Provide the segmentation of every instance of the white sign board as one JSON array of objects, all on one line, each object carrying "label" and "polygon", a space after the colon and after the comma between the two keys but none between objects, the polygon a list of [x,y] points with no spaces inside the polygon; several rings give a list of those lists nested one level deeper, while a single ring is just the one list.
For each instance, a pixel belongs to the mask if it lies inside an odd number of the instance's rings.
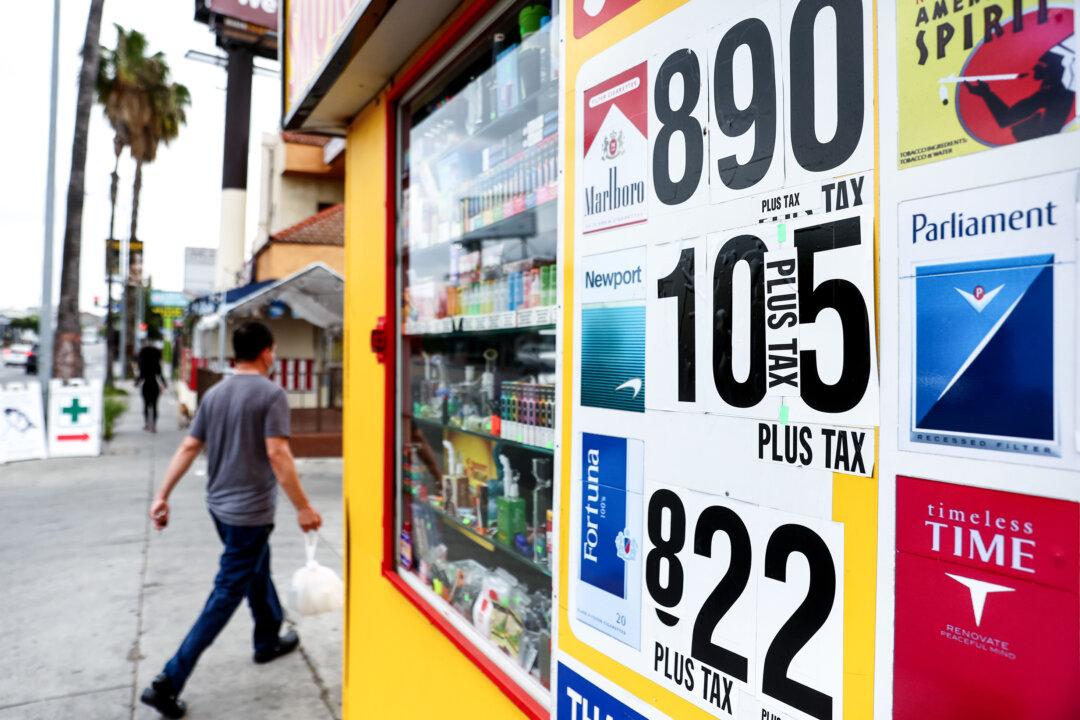
[{"label": "white sign board", "polygon": [[47,457],[44,416],[40,382],[14,383],[0,387],[0,462],[11,462],[34,459],[41,459]]},{"label": "white sign board", "polygon": [[103,388],[101,380],[77,381],[65,384],[57,379],[50,382],[49,403],[49,454],[53,457],[72,457],[99,456],[101,448]]}]

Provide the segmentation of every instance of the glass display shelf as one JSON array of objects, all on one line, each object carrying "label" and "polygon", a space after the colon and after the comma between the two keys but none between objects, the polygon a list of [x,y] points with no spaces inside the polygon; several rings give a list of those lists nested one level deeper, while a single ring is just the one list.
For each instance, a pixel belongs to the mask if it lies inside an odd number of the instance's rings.
[{"label": "glass display shelf", "polygon": [[424,321],[407,320],[404,324],[403,335],[411,337],[450,337],[474,334],[480,335],[509,334],[555,328],[557,306],[546,306],[499,313],[460,316]]},{"label": "glass display shelf", "polygon": [[506,5],[427,86],[417,88],[400,108],[396,257],[400,291],[396,328],[398,348],[396,553],[400,575],[423,591],[425,603],[466,629],[466,642],[511,671],[508,680],[537,697],[550,686],[555,418],[557,410],[555,329],[558,315],[559,39],[551,8],[541,0],[522,0]]},{"label": "glass display shelf", "polygon": [[[528,129],[531,124],[539,124],[538,131],[542,132],[546,113],[557,112],[558,84],[546,85],[518,102],[515,106],[482,125],[447,147],[437,151],[433,159],[437,162],[457,151],[467,148],[478,139],[489,138],[520,128]],[[527,118],[530,113],[535,115],[531,118]]]},{"label": "glass display shelf", "polygon": [[445,424],[435,419],[424,418],[406,414],[406,418],[422,426],[467,435],[496,443],[518,448],[531,452],[541,454],[553,455],[554,449],[512,440],[508,438]]},{"label": "glass display shelf", "polygon": [[[403,255],[409,256],[414,262],[423,257],[445,254],[451,245],[476,245],[488,240],[531,238],[546,232],[555,232],[554,216],[557,209],[557,201],[553,198],[537,205],[506,216],[489,224],[468,231],[456,237],[430,245],[413,248],[408,246],[403,247]],[[546,216],[551,215],[551,222]]]},{"label": "glass display shelf", "polygon": [[450,527],[489,552],[497,552],[508,555],[548,577],[552,575],[551,569],[545,562],[539,562],[533,558],[527,556],[517,549],[501,542],[495,537],[467,524],[447,513],[441,508],[429,502],[424,502],[423,505]]},{"label": "glass display shelf", "polygon": [[493,646],[488,639],[480,634],[471,621],[454,608],[428,584],[424,582],[412,572],[399,568],[398,576],[419,595],[423,603],[433,609],[459,632],[489,660],[516,682],[532,698],[544,708],[550,708],[552,695],[546,679],[542,680],[526,671],[503,651]]}]

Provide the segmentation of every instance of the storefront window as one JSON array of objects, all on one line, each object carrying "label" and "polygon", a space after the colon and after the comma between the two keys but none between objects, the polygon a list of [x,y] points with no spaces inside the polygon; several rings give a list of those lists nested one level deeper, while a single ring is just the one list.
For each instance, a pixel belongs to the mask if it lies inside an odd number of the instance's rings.
[{"label": "storefront window", "polygon": [[550,4],[523,1],[498,16],[451,63],[400,107],[399,279],[400,299],[398,570],[436,608],[452,617],[467,638],[538,698],[550,684],[553,458],[556,416],[555,341],[558,120],[558,38]]}]

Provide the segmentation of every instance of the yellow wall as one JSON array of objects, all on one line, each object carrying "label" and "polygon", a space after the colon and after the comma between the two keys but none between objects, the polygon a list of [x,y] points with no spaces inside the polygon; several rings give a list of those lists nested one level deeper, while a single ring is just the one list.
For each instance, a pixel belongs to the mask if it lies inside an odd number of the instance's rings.
[{"label": "yellow wall", "polygon": [[436,718],[440,720],[521,717],[521,713],[499,689],[381,575],[384,520],[384,368],[369,348],[369,334],[385,307],[385,187],[377,180],[385,177],[387,157],[385,107],[381,99],[364,109],[348,129],[346,157],[345,342],[344,487],[347,549],[347,595],[344,686],[344,717],[348,720],[372,718]]},{"label": "yellow wall", "polygon": [[294,243],[271,243],[269,247],[259,255],[256,261],[255,280],[282,279],[315,262],[322,262],[339,274],[343,274],[345,266],[345,251],[343,247],[324,245],[314,245]]}]

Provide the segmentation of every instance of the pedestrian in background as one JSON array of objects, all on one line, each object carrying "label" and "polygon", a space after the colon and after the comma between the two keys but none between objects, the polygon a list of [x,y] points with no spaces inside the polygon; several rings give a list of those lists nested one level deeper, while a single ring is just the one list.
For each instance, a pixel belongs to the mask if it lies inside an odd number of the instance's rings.
[{"label": "pedestrian in background", "polygon": [[136,382],[137,386],[141,385],[142,399],[143,397],[144,430],[156,433],[156,428],[158,416],[158,403],[161,391],[167,386],[161,367],[162,354],[160,349],[147,342],[137,355],[138,375]]},{"label": "pedestrian in background", "polygon": [[275,362],[273,337],[268,327],[258,322],[247,322],[232,333],[236,372],[218,383],[203,398],[189,433],[172,459],[149,511],[157,530],[165,529],[169,520],[168,496],[205,446],[208,457],[207,505],[224,548],[214,587],[200,615],[172,659],[141,695],[141,701],[169,718],[182,718],[187,706],[178,698],[201,653],[210,646],[245,597],[254,617],[254,662],[266,663],[294,650],[300,642],[294,630],[280,635],[283,613],[271,576],[269,539],[273,526],[278,483],[296,508],[299,526],[305,532],[319,529],[323,520],[311,506],[299,480],[289,444],[290,425],[286,392],[266,377]]}]

